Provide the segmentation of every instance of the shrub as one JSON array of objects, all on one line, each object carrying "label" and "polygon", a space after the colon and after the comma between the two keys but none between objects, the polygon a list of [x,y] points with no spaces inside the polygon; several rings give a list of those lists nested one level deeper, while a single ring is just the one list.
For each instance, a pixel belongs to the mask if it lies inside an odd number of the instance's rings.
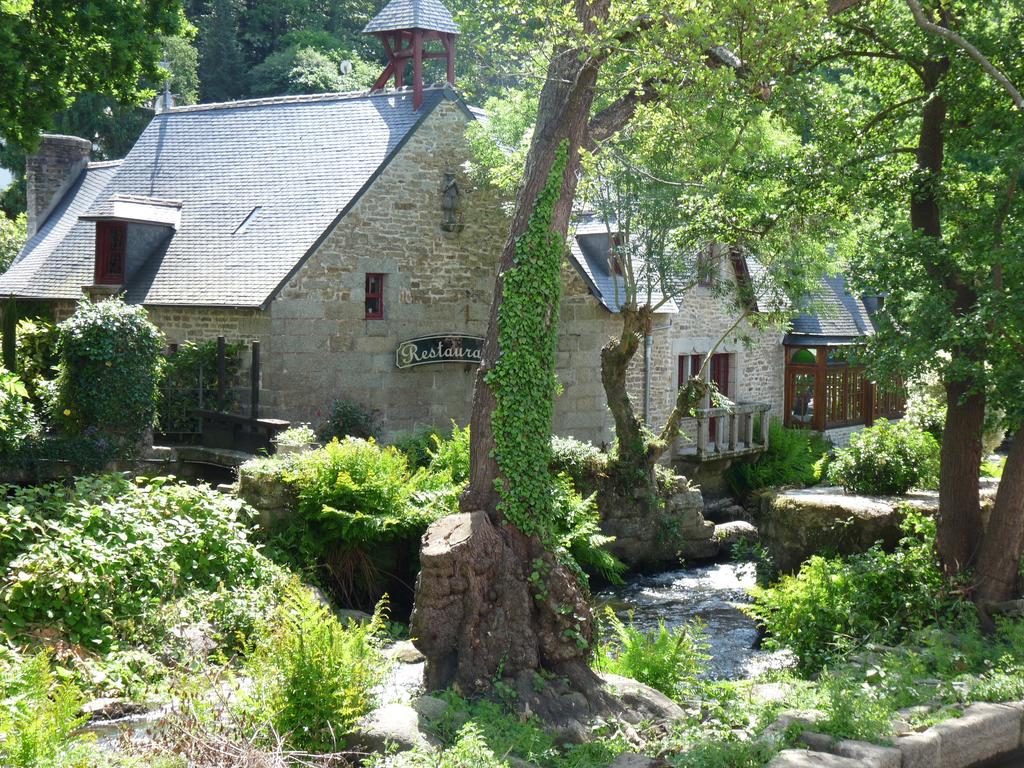
[{"label": "shrub", "polygon": [[451,436],[446,439],[434,435],[432,439],[433,445],[428,448],[430,459],[428,465],[430,471],[438,473],[447,473],[453,483],[463,484],[469,480],[470,470],[470,441],[469,426],[461,430],[453,421]]},{"label": "shrub", "polygon": [[670,630],[661,619],[658,628],[644,631],[621,621],[611,608],[606,608],[604,626],[607,634],[600,644],[595,662],[599,669],[632,678],[675,698],[684,698],[698,687],[698,678],[709,658],[707,638],[702,626],[696,622]]},{"label": "shrub", "polygon": [[934,552],[935,520],[916,513],[908,513],[903,525],[905,535],[894,552],[888,554],[877,545],[864,553],[844,558],[813,557],[802,566],[798,574],[784,577],[772,588],[754,590],[755,601],[750,610],[770,634],[765,646],[792,649],[804,670],[814,670],[869,642],[896,644],[916,630],[957,617],[964,606],[951,596]]},{"label": "shrub", "polygon": [[736,462],[727,470],[726,479],[731,490],[738,496],[742,497],[754,491],[769,487],[784,486],[807,486],[816,484],[821,480],[822,469],[829,452],[829,445],[821,436],[806,430],[786,429],[777,421],[773,420],[769,425],[768,448],[755,463]]},{"label": "shrub", "polygon": [[828,481],[854,493],[886,495],[900,495],[913,488],[937,487],[939,467],[939,446],[934,437],[909,424],[896,423],[880,420],[873,426],[852,434],[848,448],[838,450],[827,471]]},{"label": "shrub", "polygon": [[603,474],[608,465],[608,456],[593,444],[570,437],[553,436],[551,440],[552,461],[551,466],[553,473],[566,473],[578,488],[589,487],[597,476]]},{"label": "shrub", "polygon": [[[351,620],[344,626],[298,582],[289,585],[267,634],[251,652],[245,671],[254,679],[252,689],[242,700],[240,708],[257,723],[270,723],[292,749],[307,751],[339,751],[343,737],[372,706],[374,688],[381,683],[387,670],[386,660],[380,649],[380,639],[384,636],[387,622],[386,603],[379,604],[370,622],[362,626]],[[264,738],[273,745],[272,735],[267,732]]]},{"label": "shrub", "polygon": [[435,436],[443,440],[443,435],[431,426],[406,435],[396,440],[391,444],[405,455],[411,468],[425,468],[429,465],[431,457],[430,449],[433,448]]},{"label": "shrub", "polygon": [[[0,504],[0,549],[11,558],[0,563],[0,597],[6,607],[0,625],[12,637],[40,625],[57,627],[69,641],[96,651],[106,651],[127,644],[159,642],[167,628],[160,617],[169,603],[202,593],[225,593],[238,600],[254,590],[269,589],[281,573],[251,543],[246,519],[254,513],[241,502],[203,487],[194,487],[160,478],[129,485],[120,476],[86,481],[71,492],[54,486],[14,496]],[[265,599],[251,602],[254,614],[246,621],[251,626],[264,607]],[[237,616],[230,627],[213,627],[222,634],[238,629]]]},{"label": "shrub", "polygon": [[109,299],[97,303],[81,300],[74,315],[59,325],[58,352],[60,359],[60,370],[57,381],[56,419],[65,431],[71,434],[94,431],[104,435],[122,450],[134,448],[155,420],[162,358],[163,335],[148,319],[146,311],[141,306],[129,305],[118,299]]},{"label": "shrub", "polygon": [[36,407],[41,404],[40,395],[43,382],[53,380],[56,376],[59,359],[56,348],[58,337],[57,326],[41,318],[25,319],[19,321],[16,331],[16,346],[18,374],[25,383]]},{"label": "shrub", "polygon": [[6,463],[15,457],[25,444],[29,440],[38,433],[38,425],[26,386],[18,376],[12,374],[0,366],[0,463]]},{"label": "shrub", "polygon": [[279,446],[300,447],[308,446],[316,443],[316,435],[313,429],[307,424],[300,424],[300,425],[286,429],[276,435],[273,440],[275,444]]},{"label": "shrub", "polygon": [[316,431],[322,441],[327,442],[335,438],[339,439],[349,437],[369,439],[378,437],[381,424],[380,414],[376,411],[344,398],[335,400],[332,406],[331,415]]},{"label": "shrub", "polygon": [[622,584],[622,575],[627,569],[626,565],[604,547],[615,539],[603,534],[600,529],[600,515],[592,496],[584,498],[576,491],[569,477],[563,473],[552,482],[552,491],[554,495],[555,529],[560,551],[567,556],[562,559],[585,581],[587,573],[596,573],[602,578],[614,584]]}]

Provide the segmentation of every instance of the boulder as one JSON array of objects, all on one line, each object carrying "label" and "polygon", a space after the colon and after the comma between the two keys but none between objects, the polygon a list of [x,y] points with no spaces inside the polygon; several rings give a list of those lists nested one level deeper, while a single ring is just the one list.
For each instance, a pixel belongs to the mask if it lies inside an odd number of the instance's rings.
[{"label": "boulder", "polygon": [[903,516],[895,500],[851,495],[838,488],[819,487],[764,494],[758,524],[760,539],[782,573],[796,572],[802,563],[815,554],[851,554],[863,552],[879,541],[888,547],[894,547],[901,537],[900,524]]},{"label": "boulder", "polygon": [[428,720],[412,707],[402,704],[387,704],[369,713],[360,720],[353,732],[348,735],[346,740],[351,747],[369,752],[385,752],[392,745],[400,751],[410,750],[419,747],[439,749],[441,742],[427,730]]},{"label": "boulder", "polygon": [[741,541],[751,544],[759,542],[759,533],[757,528],[751,523],[739,520],[716,525],[713,538],[722,548],[730,548]]},{"label": "boulder", "polygon": [[645,721],[658,722],[682,720],[686,717],[686,713],[678,704],[661,692],[633,679],[609,673],[597,673],[609,689],[626,707],[628,721],[636,723]]},{"label": "boulder", "polygon": [[609,764],[608,768],[669,768],[670,764],[659,758],[653,758],[634,752],[623,752],[613,762]]},{"label": "boulder", "polygon": [[386,655],[397,662],[405,664],[413,664],[425,661],[425,656],[415,647],[411,641],[406,640],[397,642],[385,650]]},{"label": "boulder", "polygon": [[806,750],[788,749],[782,751],[768,764],[768,768],[869,768],[866,764],[856,759],[834,755],[828,753]]},{"label": "boulder", "polygon": [[106,697],[92,700],[82,705],[79,713],[91,721],[98,722],[117,720],[147,712],[149,708],[147,705],[118,698]]}]

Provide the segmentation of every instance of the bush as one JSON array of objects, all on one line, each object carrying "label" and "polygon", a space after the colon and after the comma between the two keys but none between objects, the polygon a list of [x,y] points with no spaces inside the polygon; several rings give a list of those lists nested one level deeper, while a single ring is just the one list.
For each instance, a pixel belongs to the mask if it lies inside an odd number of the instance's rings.
[{"label": "bush", "polygon": [[59,325],[58,352],[60,361],[54,417],[64,430],[72,435],[95,431],[104,435],[121,450],[132,450],[155,421],[164,338],[141,306],[129,305],[118,299],[109,299],[97,303],[81,300],[74,315]]},{"label": "bush", "polygon": [[864,553],[844,558],[811,557],[795,576],[785,576],[772,588],[755,590],[751,612],[770,633],[765,647],[789,648],[796,654],[803,669],[813,671],[870,641],[890,645],[900,642],[916,630],[957,617],[963,606],[951,596],[934,552],[935,520],[917,513],[909,513],[903,524],[905,535],[894,552],[888,554],[877,545]]},{"label": "bush", "polygon": [[604,627],[606,634],[599,647],[595,663],[600,670],[632,678],[652,687],[673,698],[684,698],[698,687],[698,677],[703,671],[705,662],[710,658],[707,654],[708,640],[700,623],[693,623],[670,630],[661,619],[657,629],[644,631],[622,622],[611,608],[606,608]]},{"label": "bush", "polygon": [[361,438],[367,440],[378,437],[381,424],[381,420],[379,412],[346,399],[336,399],[332,406],[331,417],[317,428],[317,434],[323,442],[328,442],[334,438],[341,439],[347,437]]},{"label": "bush", "polygon": [[736,462],[726,472],[727,483],[734,494],[742,498],[753,491],[769,487],[790,486],[809,486],[820,482],[823,468],[830,449],[827,441],[817,434],[806,430],[786,429],[774,419],[769,425],[768,448],[755,463]]},{"label": "bush", "polygon": [[316,435],[313,429],[307,424],[300,424],[300,425],[286,429],[276,435],[272,441],[278,446],[297,447],[305,447],[316,443]]},{"label": "bush", "polygon": [[[261,599],[248,601],[251,611],[244,620],[235,614],[228,625],[213,628],[222,637],[254,625],[280,572],[258,550],[249,538],[248,518],[254,513],[241,502],[202,486],[194,487],[160,478],[133,484],[117,476],[83,480],[72,491],[57,485],[17,492],[0,505],[0,597],[5,607],[0,626],[12,637],[42,626],[55,627],[70,641],[93,651],[107,651],[128,644],[157,644],[167,632],[165,617],[174,601],[191,600],[200,608],[211,602],[240,600],[261,589]],[[210,618],[192,613],[193,620]]]},{"label": "bush", "polygon": [[909,424],[896,423],[880,420],[875,425],[853,434],[847,448],[837,450],[827,470],[828,481],[854,493],[881,495],[900,495],[914,488],[937,488],[939,468],[939,446],[934,437]]},{"label": "bush", "polygon": [[425,468],[429,465],[431,457],[430,451],[435,445],[434,440],[435,436],[443,440],[443,434],[431,426],[403,436],[393,441],[393,446],[405,455],[411,468]]},{"label": "bush", "polygon": [[605,472],[608,462],[608,456],[593,444],[570,437],[553,436],[551,440],[552,461],[551,466],[553,473],[566,473],[578,488],[586,488],[593,485],[595,478]]},{"label": "bush", "polygon": [[38,433],[38,425],[27,388],[20,378],[0,366],[0,464],[10,462],[30,439]]},{"label": "bush", "polygon": [[[267,634],[251,652],[245,671],[253,678],[252,690],[241,700],[240,709],[255,722],[273,724],[273,733],[280,734],[291,749],[313,752],[324,751],[338,752],[343,744],[343,737],[372,706],[374,688],[382,682],[387,670],[386,660],[379,647],[386,628],[386,603],[379,604],[370,622],[362,626],[351,620],[344,626],[298,582],[294,580],[288,588]],[[273,734],[264,731],[267,743],[273,747]]]},{"label": "bush", "polygon": [[19,320],[16,331],[16,347],[18,374],[25,383],[31,397],[37,407],[43,403],[40,399],[44,382],[53,380],[56,376],[59,359],[57,352],[58,331],[55,325],[40,318],[26,319]]},{"label": "bush", "polygon": [[428,468],[434,473],[446,473],[454,484],[463,484],[468,482],[470,474],[470,441],[469,426],[461,429],[453,422],[451,435],[446,440],[435,434],[432,438],[432,446],[427,449],[430,457]]}]

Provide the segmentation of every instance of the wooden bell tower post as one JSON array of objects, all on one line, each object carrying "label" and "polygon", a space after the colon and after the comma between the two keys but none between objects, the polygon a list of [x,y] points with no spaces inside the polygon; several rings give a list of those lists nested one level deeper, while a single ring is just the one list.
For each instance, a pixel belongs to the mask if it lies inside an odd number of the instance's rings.
[{"label": "wooden bell tower post", "polygon": [[[407,62],[412,62],[413,107],[419,110],[423,100],[423,61],[431,59],[446,59],[446,83],[455,86],[455,44],[459,29],[447,8],[438,0],[392,0],[366,26],[362,32],[378,36],[383,46],[389,62],[373,86],[373,90],[381,90],[393,76],[396,88],[405,87]],[[439,41],[443,50],[426,50],[424,45],[432,41]]]}]

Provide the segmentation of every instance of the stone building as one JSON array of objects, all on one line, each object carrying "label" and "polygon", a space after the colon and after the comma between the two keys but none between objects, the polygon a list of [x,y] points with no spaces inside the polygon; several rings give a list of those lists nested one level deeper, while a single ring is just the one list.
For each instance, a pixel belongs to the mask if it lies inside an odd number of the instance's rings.
[{"label": "stone building", "polygon": [[[89,162],[90,142],[74,137],[44,135],[39,152],[27,162],[29,241],[8,272],[0,277],[0,295],[51,303],[58,318],[68,315],[79,298],[117,295],[144,306],[172,343],[215,338],[260,345],[260,415],[315,423],[326,417],[333,401],[342,397],[379,409],[388,436],[468,420],[480,338],[485,334],[496,270],[508,225],[503,201],[467,178],[465,126],[480,117],[453,90],[456,26],[438,0],[394,0],[366,29],[384,40],[391,58],[373,92],[296,96],[162,109],[123,161]],[[564,389],[555,406],[555,431],[600,443],[612,441],[612,423],[600,381],[600,348],[619,329],[610,290],[616,278],[602,252],[609,236],[582,220],[567,249],[557,369]],[[635,402],[659,426],[667,416],[679,381],[734,321],[709,290],[699,286],[663,308],[652,335],[649,365],[638,359],[630,375]],[[761,331],[743,327],[719,346],[709,371],[725,394],[737,402],[764,403],[776,417],[788,414],[785,329]],[[751,426],[707,418],[704,448],[749,450]],[[449,83],[427,88],[422,82],[422,58],[447,58]],[[413,64],[412,86],[403,87],[407,62]],[[398,87],[383,89],[392,76]]]}]

